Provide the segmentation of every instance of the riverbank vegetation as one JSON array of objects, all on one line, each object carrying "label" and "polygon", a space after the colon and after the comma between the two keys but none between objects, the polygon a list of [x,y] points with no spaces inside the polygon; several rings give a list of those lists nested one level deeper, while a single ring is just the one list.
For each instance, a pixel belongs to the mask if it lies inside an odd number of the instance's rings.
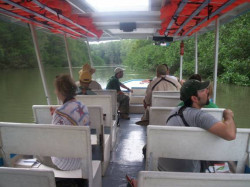
[{"label": "riverbank vegetation", "polygon": [[[124,40],[91,45],[91,55],[95,66],[100,65],[115,65],[120,64],[125,65],[134,70],[140,70],[155,71],[156,64],[167,63],[171,68],[171,74],[178,76],[180,59],[179,50],[180,43],[179,41],[168,44],[168,46],[161,46],[153,45],[153,41],[147,40]],[[250,60],[249,56],[250,46],[250,13],[247,13],[220,27],[219,59],[218,74],[220,82],[241,85],[250,86]],[[31,36],[30,32],[28,27],[22,27],[16,24],[0,21],[0,69],[15,68],[37,68],[36,58]],[[58,37],[54,35],[38,31],[38,38],[41,54],[42,61],[46,67],[64,67],[68,66],[63,37]],[[214,68],[214,32],[208,32],[198,37],[198,50],[199,72],[204,78],[212,79]],[[72,65],[78,67],[89,61],[86,44],[82,41],[68,39],[69,46]],[[183,60],[183,76],[186,77],[194,73],[194,65],[195,61],[194,54],[194,37],[184,41],[185,45],[185,52]]]}]

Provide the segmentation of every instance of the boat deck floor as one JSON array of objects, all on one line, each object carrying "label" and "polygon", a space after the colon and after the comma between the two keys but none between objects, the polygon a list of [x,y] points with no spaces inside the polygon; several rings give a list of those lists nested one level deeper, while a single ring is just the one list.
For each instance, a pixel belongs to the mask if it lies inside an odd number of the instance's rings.
[{"label": "boat deck floor", "polygon": [[125,177],[126,174],[134,178],[137,178],[138,172],[145,169],[145,160],[141,150],[146,143],[146,126],[140,126],[135,124],[136,121],[139,121],[142,115],[140,114],[130,114],[130,120],[120,120],[120,126],[118,129],[116,145],[114,147],[112,153],[111,151],[111,156],[110,163],[104,177],[102,179],[103,187],[108,187],[112,186],[117,187],[127,187],[127,181]]}]

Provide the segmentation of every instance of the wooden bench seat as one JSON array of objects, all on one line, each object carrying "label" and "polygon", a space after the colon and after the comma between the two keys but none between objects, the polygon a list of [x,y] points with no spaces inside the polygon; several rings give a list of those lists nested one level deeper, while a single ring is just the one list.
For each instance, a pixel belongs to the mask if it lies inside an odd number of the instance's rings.
[{"label": "wooden bench seat", "polygon": [[[91,144],[94,145],[99,145],[103,148],[99,149],[102,150],[101,160],[102,162],[102,175],[105,175],[105,173],[109,164],[110,158],[111,146],[110,144],[111,138],[110,134],[104,134],[103,112],[103,107],[99,106],[93,106],[95,105],[91,106],[88,106],[89,115],[90,119],[90,128],[96,130],[96,136],[92,135],[91,136]],[[58,107],[61,105],[33,105],[32,107],[34,116],[36,123],[41,124],[50,124],[52,120],[52,115],[51,117],[49,108],[52,106],[53,107]]]},{"label": "wooden bench seat", "polygon": [[180,92],[178,91],[154,91],[153,90],[152,95],[157,96],[175,96],[180,97]]},{"label": "wooden bench seat", "polygon": [[[0,128],[2,147],[3,153],[5,154],[4,161],[7,166],[14,166],[12,161],[7,155],[13,154],[24,155],[52,156],[66,158],[81,158],[81,163],[82,165],[80,169],[73,171],[64,171],[53,169],[55,177],[70,178],[74,176],[85,179],[87,179],[90,187],[102,187],[101,170],[101,162],[96,160],[97,161],[92,161],[92,157],[90,135],[90,131],[89,127],[75,126],[63,126],[42,124],[40,125],[35,124],[15,123],[0,122]],[[42,165],[38,168],[50,169]]]},{"label": "wooden bench seat", "polygon": [[189,187],[193,187],[197,186],[202,187],[216,187],[214,186],[223,187],[249,187],[250,181],[250,175],[248,174],[244,174],[214,173],[197,173],[175,172],[168,172],[146,171],[141,171],[140,173],[139,171],[138,182],[138,187],[178,187],[182,186]]},{"label": "wooden bench seat", "polygon": [[181,101],[180,102],[180,97],[178,96],[168,96],[156,95],[152,95],[152,106],[159,107],[176,107]]},{"label": "wooden bench seat", "polygon": [[112,104],[112,116],[113,120],[117,120],[116,121],[118,120],[117,111],[117,91],[115,90],[91,90],[94,92],[98,95],[109,95],[111,96]]},{"label": "wooden bench seat", "polygon": [[104,122],[104,126],[110,128],[111,142],[111,151],[114,146],[116,142],[117,130],[116,120],[113,120],[112,113],[112,100],[111,95],[77,95],[76,98],[78,100],[85,104],[87,107],[95,105],[101,106],[103,110],[103,114],[107,115],[106,116]]},{"label": "wooden bench seat", "polygon": [[14,168],[4,167],[0,167],[0,186],[3,187],[56,187],[54,172],[50,170],[30,169]]},{"label": "wooden bench seat", "polygon": [[160,157],[165,158],[199,160],[222,161],[237,161],[236,173],[244,173],[245,164],[247,164],[247,159],[249,156],[249,139],[250,129],[237,129],[237,134],[235,140],[229,141],[223,139],[210,133],[207,131],[197,127],[184,127],[162,126],[155,126],[149,125],[147,128],[147,142],[146,165],[146,170],[153,171],[157,171],[158,164],[158,160]]}]

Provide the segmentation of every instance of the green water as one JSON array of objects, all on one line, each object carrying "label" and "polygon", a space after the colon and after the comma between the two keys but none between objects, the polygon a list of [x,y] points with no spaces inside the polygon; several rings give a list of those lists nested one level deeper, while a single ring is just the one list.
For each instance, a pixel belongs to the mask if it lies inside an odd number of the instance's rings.
[{"label": "green water", "polygon": [[[8,70],[0,71],[0,101],[1,105],[0,110],[0,121],[19,122],[26,122],[30,123],[34,121],[32,110],[32,105],[40,105],[47,104],[39,71],[38,69],[22,69],[20,70]],[[222,108],[229,108],[233,110],[237,127],[242,128],[250,128],[250,91],[250,87],[243,87],[231,85],[222,85],[218,85],[217,100],[217,105]],[[45,73],[52,104],[57,104],[56,98],[54,93],[53,82],[55,76],[61,73],[67,73],[69,72],[68,68],[54,68],[52,69],[45,69]],[[93,79],[97,80],[105,89],[107,81],[113,74],[113,68],[107,67],[97,67]],[[148,79],[154,77],[154,73],[150,72],[135,72],[126,70],[124,74],[124,78],[120,81],[124,81],[132,79]],[[73,68],[74,79],[77,81],[79,68]]]}]

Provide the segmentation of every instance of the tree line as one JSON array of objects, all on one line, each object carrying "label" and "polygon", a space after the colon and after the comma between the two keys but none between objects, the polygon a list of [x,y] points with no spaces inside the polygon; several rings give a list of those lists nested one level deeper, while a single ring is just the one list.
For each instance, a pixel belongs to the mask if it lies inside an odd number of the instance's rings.
[{"label": "tree line", "polygon": [[[91,44],[91,55],[94,65],[125,65],[134,70],[138,70],[155,71],[157,64],[166,63],[169,65],[171,74],[178,76],[180,59],[179,51],[180,41],[170,43],[168,46],[162,46],[154,45],[154,42],[149,40],[122,40],[118,41],[96,44]],[[240,85],[250,86],[250,60],[249,55],[250,47],[249,43],[250,39],[250,13],[247,13],[220,27],[219,57],[218,76],[221,82]],[[36,58],[29,27],[22,27],[16,24],[0,21],[0,69],[13,68],[37,68]],[[59,37],[55,35],[38,31],[38,40],[41,53],[41,57],[45,67],[63,67],[68,66],[63,37]],[[199,72],[203,78],[212,79],[214,68],[214,32],[211,31],[199,36],[198,37],[198,50]],[[71,61],[73,66],[82,66],[83,63],[89,62],[87,47],[85,42],[77,40],[68,39]],[[184,41],[185,45],[185,51],[183,59],[183,76],[186,77],[194,73],[195,56],[194,58],[195,47],[194,36],[189,39]]]},{"label": "tree line", "polygon": [[[38,67],[34,47],[30,30],[29,26],[24,27],[13,23],[5,22],[0,20],[0,69],[15,68],[13,69],[24,68],[34,68]],[[62,35],[57,36],[53,34],[47,33],[37,30],[37,36],[41,55],[41,59],[45,67],[64,67],[68,66],[67,57],[66,55],[64,39]],[[69,48],[72,66],[82,66],[83,63],[89,61],[89,58],[86,43],[82,41],[71,39],[67,39]]]}]

